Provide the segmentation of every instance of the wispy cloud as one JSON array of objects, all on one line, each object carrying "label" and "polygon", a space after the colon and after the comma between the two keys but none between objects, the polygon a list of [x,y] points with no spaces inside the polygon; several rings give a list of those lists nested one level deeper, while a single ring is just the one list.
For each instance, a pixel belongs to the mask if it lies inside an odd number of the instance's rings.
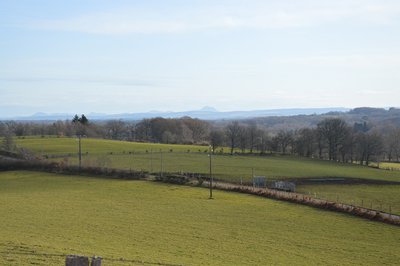
[{"label": "wispy cloud", "polygon": [[392,55],[358,54],[353,54],[351,55],[331,55],[311,56],[295,57],[280,59],[276,60],[276,63],[306,66],[325,67],[355,68],[376,68],[381,69],[387,67],[393,68],[394,67],[400,67],[400,55]]},{"label": "wispy cloud", "polygon": [[37,29],[79,32],[95,34],[123,34],[146,33],[179,33],[208,30],[225,30],[247,28],[261,29],[282,28],[305,27],[315,26],[327,23],[339,23],[347,20],[365,23],[386,24],[393,22],[400,14],[400,2],[391,0],[339,0],[335,1],[313,0],[297,1],[287,0],[285,1],[227,1],[224,6],[215,4],[198,6],[174,7],[167,10],[129,7],[105,12],[93,13],[64,19],[35,21],[31,25]]},{"label": "wispy cloud", "polygon": [[25,83],[40,82],[63,82],[63,83],[67,82],[88,83],[93,83],[106,85],[117,86],[143,87],[150,87],[160,85],[153,82],[144,80],[128,78],[86,78],[60,77],[4,77],[0,77],[0,82],[21,82]]}]

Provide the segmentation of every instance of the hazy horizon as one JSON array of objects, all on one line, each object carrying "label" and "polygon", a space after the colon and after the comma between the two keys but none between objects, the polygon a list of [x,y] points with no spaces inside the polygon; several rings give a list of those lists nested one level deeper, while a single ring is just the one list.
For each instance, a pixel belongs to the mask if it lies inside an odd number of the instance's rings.
[{"label": "hazy horizon", "polygon": [[[232,112],[239,112],[239,113],[263,111],[282,111],[299,110],[298,114],[304,114],[300,111],[325,110],[330,110],[334,111],[343,109],[343,111],[350,110],[353,108],[339,107],[305,108],[291,108],[255,109],[243,110],[239,109],[235,110],[219,110],[211,106],[205,106],[199,109],[179,110],[153,110],[138,112],[126,112],[118,113],[96,112],[91,111],[84,113],[87,116],[108,116],[128,114],[159,114],[178,113],[201,112],[229,113]],[[38,116],[69,115],[82,114],[79,112],[59,112],[51,113],[38,111],[38,112],[22,115],[0,116],[0,119],[5,118],[12,118]],[[389,109],[391,107],[376,107],[379,108]],[[355,108],[360,108],[359,106]]]},{"label": "hazy horizon", "polygon": [[200,109],[182,110],[175,111],[173,110],[154,110],[139,112],[105,113],[107,112],[85,112],[87,113],[73,112],[66,113],[60,112],[52,113],[40,112],[24,115],[16,115],[6,116],[0,113],[0,120],[28,120],[37,121],[70,119],[75,115],[84,115],[92,120],[108,120],[112,119],[131,120],[142,120],[142,119],[159,117],[168,118],[176,118],[187,117],[196,118],[204,120],[211,120],[240,119],[268,117],[288,117],[305,115],[303,116],[323,115],[333,113],[341,113],[344,115],[356,109],[371,109],[364,112],[372,112],[373,108],[389,111],[389,109],[394,108],[399,111],[400,108],[392,106],[386,107],[375,107],[361,106],[353,108],[341,107],[304,108],[280,108],[268,109],[246,110],[218,110],[215,108],[210,106],[206,106]]},{"label": "hazy horizon", "polygon": [[81,1],[75,0],[64,2],[46,0],[32,1],[5,1],[0,4],[0,29],[2,36],[0,43],[0,113],[2,117],[31,115],[35,113],[105,113],[110,114],[148,112],[153,110],[168,111],[197,110],[209,105],[220,111],[338,107],[353,108],[362,106],[375,107],[397,107],[400,96],[400,33],[400,2],[392,0],[358,0],[320,1],[315,0],[253,1],[236,0],[232,1],[126,1]]}]

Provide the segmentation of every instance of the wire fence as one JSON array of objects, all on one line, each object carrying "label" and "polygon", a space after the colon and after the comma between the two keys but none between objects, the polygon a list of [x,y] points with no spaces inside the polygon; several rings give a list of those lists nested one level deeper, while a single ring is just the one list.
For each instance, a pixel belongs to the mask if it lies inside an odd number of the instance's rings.
[{"label": "wire fence", "polygon": [[400,225],[400,216],[395,214],[359,206],[331,201],[326,200],[299,193],[275,190],[264,188],[259,188],[248,186],[239,186],[234,184],[224,183],[214,184],[214,187],[223,190],[239,192],[256,195],[269,198],[293,202],[315,207],[317,208],[330,210],[347,213],[353,215],[369,219],[383,222],[395,225]]},{"label": "wire fence", "polygon": [[302,193],[317,199],[344,204],[357,207],[366,208],[371,210],[375,210],[387,213],[389,214],[400,215],[400,206],[392,204],[386,203],[380,200],[375,200],[367,197],[363,198],[355,198],[350,195],[345,195],[341,194],[318,192],[306,191]]},{"label": "wire fence", "polygon": [[[209,155],[206,150],[197,151],[177,152],[172,150],[164,151],[154,151],[150,150],[140,151],[135,150],[118,152],[108,151],[108,152],[92,154],[87,152],[83,152],[81,163],[77,154],[42,154],[42,157],[47,160],[60,162],[72,166],[78,166],[81,164],[86,167],[94,167],[141,170],[156,174],[169,173],[176,173],[207,178],[209,177]],[[269,175],[269,166],[267,165],[261,168],[241,165],[238,158],[231,163],[227,163],[226,160],[218,161],[220,159],[228,159],[230,160],[236,156],[221,154],[213,154],[212,168],[216,183],[216,187],[223,185],[224,181],[236,185],[247,186],[251,185],[253,176],[265,175],[270,181],[284,179],[284,177],[274,176]],[[300,191],[300,197],[307,197],[328,202],[333,202],[344,205],[363,208],[368,210],[384,212],[390,214],[400,214],[400,206],[368,198],[357,198],[342,194],[308,190],[310,191]],[[123,258],[103,257],[104,264],[124,264],[129,265],[133,264],[152,265],[178,266],[180,264],[173,264],[162,262],[129,258]],[[44,259],[49,258],[54,258],[61,261],[69,254],[61,253],[42,253],[34,251],[30,252],[0,251],[1,256],[11,257],[16,256],[39,257]],[[284,192],[276,192],[278,196],[284,197],[288,193]]]},{"label": "wire fence", "polygon": [[[269,183],[280,180],[286,180],[293,181],[297,186],[300,192],[315,198],[358,206],[396,214],[400,214],[400,203],[395,198],[390,200],[390,202],[385,201],[389,196],[377,192],[369,195],[357,196],[353,193],[346,195],[346,193],[335,193],[329,191],[329,185],[342,184],[371,184],[390,185],[397,184],[400,188],[400,183],[377,180],[368,180],[345,178],[319,177],[318,185],[327,185],[323,187],[328,191],[319,191],[319,189],[302,189],[303,185],[315,184],[308,178],[301,177],[303,169],[299,169],[298,177],[291,177],[284,174],[284,171],[277,175],[277,168],[263,160],[263,157],[252,155],[255,160],[244,160],[243,156],[234,156],[222,153],[212,154],[212,176],[216,181],[247,185],[251,184],[254,176],[265,176]],[[163,150],[155,150],[150,149],[144,150],[109,151],[96,153],[91,153],[83,151],[81,163],[78,154],[42,154],[43,158],[53,161],[57,161],[70,166],[77,166],[80,164],[85,167],[96,167],[105,168],[142,171],[161,176],[170,173],[176,173],[192,177],[207,179],[209,176],[210,163],[209,158],[209,150],[204,149],[181,151],[174,151],[173,149]]]}]

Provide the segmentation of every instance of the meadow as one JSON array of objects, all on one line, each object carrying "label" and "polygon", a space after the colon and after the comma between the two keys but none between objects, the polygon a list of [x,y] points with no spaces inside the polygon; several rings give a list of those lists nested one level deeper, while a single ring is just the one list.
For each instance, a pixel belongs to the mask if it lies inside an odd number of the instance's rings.
[{"label": "meadow", "polygon": [[315,197],[327,200],[365,207],[367,208],[380,210],[389,213],[400,215],[400,185],[381,185],[359,184],[342,184],[338,185],[334,184],[324,185],[304,185],[298,186],[297,192],[310,194]]},{"label": "meadow", "polygon": [[[390,171],[352,164],[346,164],[285,155],[270,154],[265,156],[249,155],[227,155],[228,148],[219,148],[212,158],[213,173],[216,178],[239,183],[240,178],[244,181],[250,181],[253,175],[265,176],[270,179],[301,178],[360,178],[373,180],[396,181],[400,182],[400,171]],[[83,164],[89,166],[98,166],[114,168],[143,170],[156,173],[161,171],[170,172],[179,172],[200,173],[207,176],[209,172],[208,146],[160,144],[129,142],[98,139],[82,139]],[[78,164],[78,141],[73,138],[35,138],[16,139],[18,146],[27,148],[43,156],[52,157],[56,156],[58,161],[64,161],[69,164]]]},{"label": "meadow", "polygon": [[382,169],[391,170],[395,170],[400,171],[400,163],[396,162],[382,162],[378,164],[377,163],[373,163],[372,165],[378,167]]},{"label": "meadow", "polygon": [[[0,265],[62,265],[66,254],[77,253],[91,256],[95,254],[104,257],[104,265],[151,265],[155,264],[190,265],[343,265],[395,265],[400,259],[400,232],[398,227],[290,203],[277,201],[244,194],[215,191],[213,200],[209,200],[207,189],[143,181],[132,181],[72,176],[65,176],[35,172],[0,172]],[[119,258],[131,260],[124,263]]]},{"label": "meadow", "polygon": [[[287,179],[301,181],[313,179],[340,179],[351,178],[364,179],[370,183],[363,186],[343,184],[332,185],[323,182],[317,185],[304,184],[297,182],[297,191],[326,199],[361,206],[372,207],[378,210],[400,214],[400,203],[398,199],[399,192],[398,185],[385,185],[372,183],[385,181],[400,182],[400,171],[390,171],[371,167],[361,166],[357,164],[347,164],[287,155],[269,154],[264,156],[254,155],[231,155],[225,152],[230,150],[226,147],[217,149],[217,153],[212,156],[212,167],[213,177],[220,180],[237,183],[244,182],[251,182],[253,175],[260,176],[266,176],[269,181]],[[209,159],[207,146],[160,144],[117,141],[98,139],[86,139],[82,140],[82,162],[84,166],[97,166],[111,168],[143,170],[155,174],[162,172],[175,172],[198,173],[204,176],[209,176]],[[61,161],[69,165],[78,165],[78,142],[76,138],[36,137],[17,139],[18,146],[27,148],[42,156],[51,158],[56,161]]]}]

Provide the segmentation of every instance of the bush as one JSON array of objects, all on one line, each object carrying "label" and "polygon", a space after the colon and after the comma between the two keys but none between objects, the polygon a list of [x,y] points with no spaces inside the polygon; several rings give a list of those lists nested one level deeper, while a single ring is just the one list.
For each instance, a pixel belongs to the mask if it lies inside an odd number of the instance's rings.
[{"label": "bush", "polygon": [[204,181],[204,179],[200,176],[197,177],[198,185],[198,186],[202,186],[202,185]]}]

